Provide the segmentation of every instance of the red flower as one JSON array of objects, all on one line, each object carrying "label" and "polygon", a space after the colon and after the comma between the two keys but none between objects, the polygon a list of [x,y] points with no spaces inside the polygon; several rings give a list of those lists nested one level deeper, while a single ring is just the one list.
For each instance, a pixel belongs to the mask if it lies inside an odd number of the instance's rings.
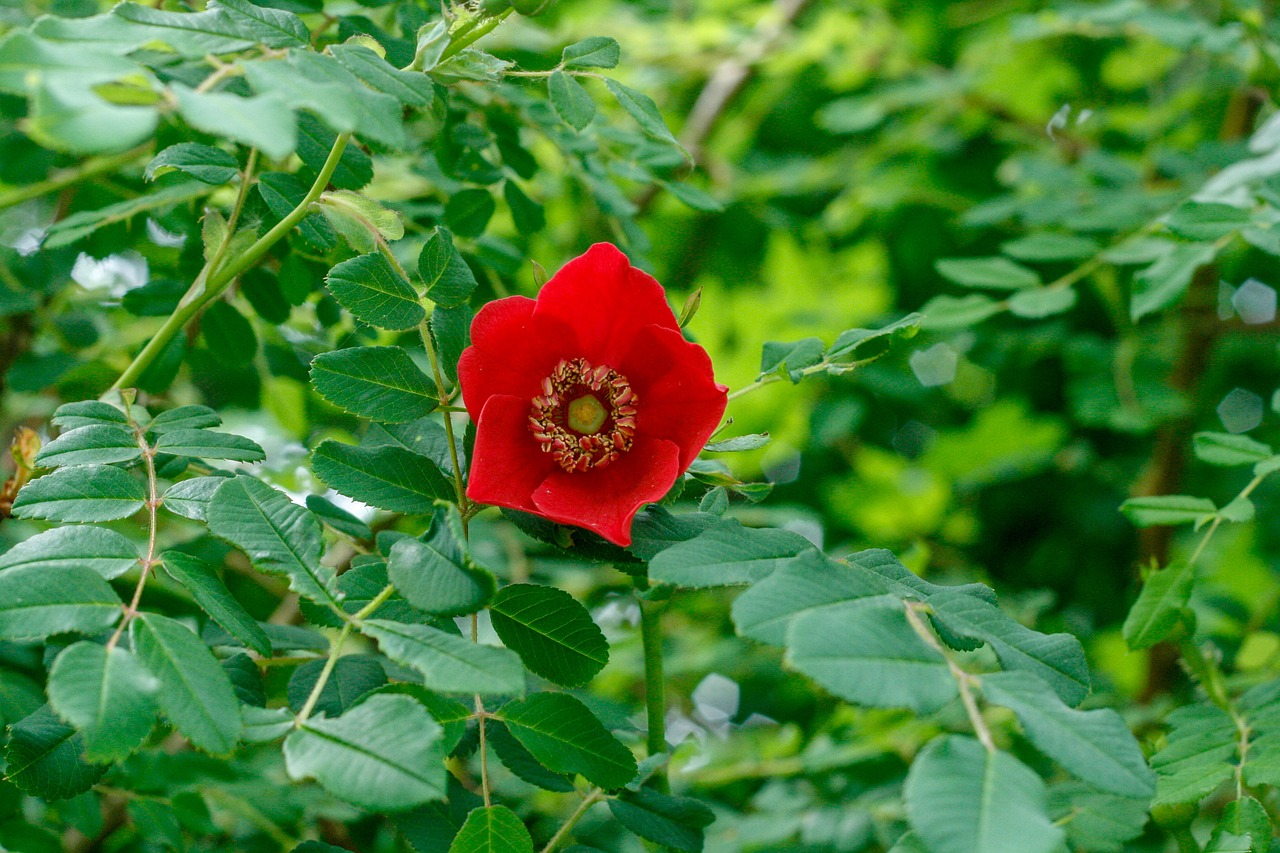
[{"label": "red flower", "polygon": [[558,522],[586,528],[621,546],[629,545],[631,521],[641,507],[662,497],[694,460],[722,418],[727,402],[726,387],[715,382],[710,359],[701,347],[684,339],[660,283],[632,266],[615,246],[601,242],[565,265],[533,299],[517,295],[486,304],[472,324],[472,345],[464,351],[457,370],[465,404],[477,428],[467,494],[473,501],[530,512]]}]

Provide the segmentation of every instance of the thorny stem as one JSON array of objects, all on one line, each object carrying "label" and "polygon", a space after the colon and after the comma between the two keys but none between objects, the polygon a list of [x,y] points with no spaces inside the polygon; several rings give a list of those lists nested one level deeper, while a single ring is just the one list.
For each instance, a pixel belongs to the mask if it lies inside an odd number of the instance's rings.
[{"label": "thorny stem", "polygon": [[[640,624],[643,650],[645,695],[647,726],[646,744],[649,756],[664,754],[667,750],[665,727],[665,699],[662,648],[661,617],[662,603],[641,599],[639,603],[641,618]],[[669,792],[669,781],[665,767],[653,776],[653,787],[663,793]]]},{"label": "thorny stem", "polygon": [[974,676],[960,667],[949,652],[944,648],[920,617],[920,610],[927,606],[914,602],[906,602],[906,614],[908,622],[919,637],[942,656],[957,684],[963,705],[979,740],[988,752],[996,753],[996,748],[990,731],[972,693],[971,686],[978,681]]},{"label": "thorny stem", "polygon": [[15,187],[0,193],[0,209],[4,209],[40,196],[59,191],[92,177],[115,170],[130,163],[150,150],[151,142],[114,155],[89,159],[79,166],[58,171],[45,180]]},{"label": "thorny stem", "polygon": [[240,255],[216,270],[207,264],[180,302],[178,308],[166,320],[150,341],[114,383],[112,389],[131,387],[145,370],[159,355],[174,337],[211,302],[219,296],[231,282],[260,259],[267,251],[290,232],[310,211],[311,204],[318,198],[328,184],[351,136],[349,132],[338,135],[324,164],[307,194],[292,211]]},{"label": "thorny stem", "polygon": [[108,652],[115,648],[128,624],[136,617],[142,594],[151,571],[156,563],[157,521],[157,510],[160,505],[154,459],[155,453],[146,440],[145,432],[132,418],[131,413],[129,416],[137,443],[141,450],[148,482],[148,498],[146,504],[148,512],[148,546],[146,556],[143,561],[140,576],[129,604],[125,609],[123,616],[109,640],[106,647]]},{"label": "thorny stem", "polygon": [[596,788],[587,794],[579,805],[542,849],[541,853],[553,853],[566,838],[590,807],[604,798],[602,789]]}]

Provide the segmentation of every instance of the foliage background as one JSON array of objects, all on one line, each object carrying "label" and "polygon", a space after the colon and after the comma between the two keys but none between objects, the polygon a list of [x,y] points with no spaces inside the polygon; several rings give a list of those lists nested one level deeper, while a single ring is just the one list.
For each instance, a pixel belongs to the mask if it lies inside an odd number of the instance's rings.
[{"label": "foliage background", "polygon": [[[731,404],[735,433],[770,432],[769,447],[725,458],[738,477],[776,482],[768,501],[732,503],[736,518],[801,532],[834,554],[889,547],[913,570],[936,583],[990,582],[1007,611],[1043,631],[1068,631],[1082,640],[1095,678],[1090,705],[1120,708],[1150,756],[1165,744],[1169,709],[1203,700],[1202,683],[1226,678],[1231,696],[1275,678],[1280,659],[1273,485],[1258,486],[1256,520],[1224,524],[1202,551],[1181,632],[1206,656],[1191,679],[1170,643],[1132,651],[1121,627],[1142,586],[1139,567],[1186,561],[1200,539],[1190,528],[1135,528],[1118,509],[1129,497],[1185,493],[1227,504],[1249,477],[1196,459],[1191,435],[1208,429],[1276,439],[1275,190],[1263,169],[1247,222],[1206,235],[1219,248],[1149,311],[1131,314],[1136,275],[1163,250],[1130,239],[1169,234],[1161,219],[1227,166],[1273,155],[1277,141],[1250,137],[1274,112],[1279,34],[1271,3],[805,2],[562,0],[542,17],[507,21],[483,45],[523,69],[551,68],[564,45],[590,35],[614,36],[624,46],[617,79],[652,96],[699,166],[692,172],[647,144],[619,107],[598,96],[600,156],[564,148],[552,134],[525,137],[536,166],[520,184],[545,210],[545,227],[521,228],[501,202],[488,228],[461,241],[481,280],[478,300],[536,289],[530,257],[549,271],[596,240],[615,240],[665,284],[676,305],[700,289],[702,306],[689,331],[711,352],[720,380],[737,389],[757,379],[762,345],[880,324],[923,308],[923,333],[852,375],[775,383]],[[737,637],[728,614],[734,591],[683,592],[665,612],[668,734],[678,741],[672,784],[715,809],[707,850],[889,850],[904,831],[902,779],[921,744],[956,720],[850,707],[783,668],[780,655]],[[189,268],[199,243],[198,205],[104,226],[74,245],[24,255],[22,242],[55,219],[136,195],[137,169],[108,173],[0,211],[2,435],[23,424],[40,430],[58,404],[101,394],[155,328],[147,306],[96,285],[129,278],[145,258],[158,303]],[[303,355],[360,335],[319,291],[282,324],[241,295],[230,303],[253,322],[256,356],[245,360],[242,329],[204,326],[168,374],[148,378],[175,403],[206,403],[267,449],[272,481],[300,493],[315,490],[302,448],[362,429],[309,390]],[[217,845],[207,814],[244,849],[274,849],[307,833],[362,849],[397,850],[394,829],[329,800],[287,799],[243,765],[235,778],[173,822],[134,798],[109,849]],[[594,709],[617,727],[635,723],[643,671],[628,581],[523,539],[496,516],[480,518],[481,559],[508,578],[536,577],[572,591],[607,629],[615,658],[593,686]],[[1186,807],[1116,818],[1123,830],[1070,829],[1072,849],[1199,850],[1241,788]],[[401,211],[420,240],[461,184],[444,172],[435,158],[380,152],[368,194]],[[1073,305],[1024,317],[1005,311],[1003,286],[965,290],[938,260],[993,256],[1004,251],[1075,294]],[[22,188],[78,160],[43,148],[24,123],[25,97],[0,95],[0,184]],[[0,787],[3,845],[36,851],[72,826],[93,829],[93,802],[39,807]],[[340,35],[360,30],[350,16],[408,27],[437,10],[409,2],[325,5]],[[2,1],[0,34],[46,12],[78,17],[106,10],[90,0]],[[602,809],[582,822],[580,839],[604,849],[634,849]],[[131,769],[163,792],[181,775],[220,770],[160,760]],[[236,592],[258,619],[273,617],[273,596],[237,579]],[[19,688],[0,689],[0,718],[12,722],[29,712]],[[0,526],[6,544],[26,538],[37,526],[10,518]],[[1009,243],[1044,232],[1076,240],[1051,247]],[[12,671],[30,671],[29,650],[2,647]],[[502,793],[534,802],[529,785],[506,777]],[[507,78],[516,105],[541,83]],[[77,258],[121,255],[130,261],[98,269]],[[1271,810],[1276,793],[1262,783],[1252,791]],[[1012,732],[1006,739],[1029,762],[1032,751]],[[161,144],[185,138],[166,123]]]}]

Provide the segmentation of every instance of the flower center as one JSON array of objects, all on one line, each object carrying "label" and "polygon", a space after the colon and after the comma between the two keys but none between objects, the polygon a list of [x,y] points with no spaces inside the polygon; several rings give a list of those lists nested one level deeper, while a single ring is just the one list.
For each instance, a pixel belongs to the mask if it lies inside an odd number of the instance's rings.
[{"label": "flower center", "polygon": [[607,466],[631,448],[637,420],[637,398],[626,378],[608,366],[592,366],[584,357],[560,361],[542,384],[542,393],[533,399],[529,419],[529,427],[543,452],[551,453],[558,464],[571,474]]}]

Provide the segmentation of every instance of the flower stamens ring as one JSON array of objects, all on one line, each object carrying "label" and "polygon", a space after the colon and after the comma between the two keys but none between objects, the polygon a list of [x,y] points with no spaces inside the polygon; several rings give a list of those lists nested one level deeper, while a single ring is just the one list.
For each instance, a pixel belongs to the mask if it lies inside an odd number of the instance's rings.
[{"label": "flower stamens ring", "polygon": [[529,426],[542,451],[549,453],[561,468],[573,474],[606,466],[631,449],[637,423],[637,397],[627,379],[615,370],[605,365],[593,367],[584,357],[570,360],[561,359],[551,374],[542,381],[542,393],[533,399],[529,419]]}]

